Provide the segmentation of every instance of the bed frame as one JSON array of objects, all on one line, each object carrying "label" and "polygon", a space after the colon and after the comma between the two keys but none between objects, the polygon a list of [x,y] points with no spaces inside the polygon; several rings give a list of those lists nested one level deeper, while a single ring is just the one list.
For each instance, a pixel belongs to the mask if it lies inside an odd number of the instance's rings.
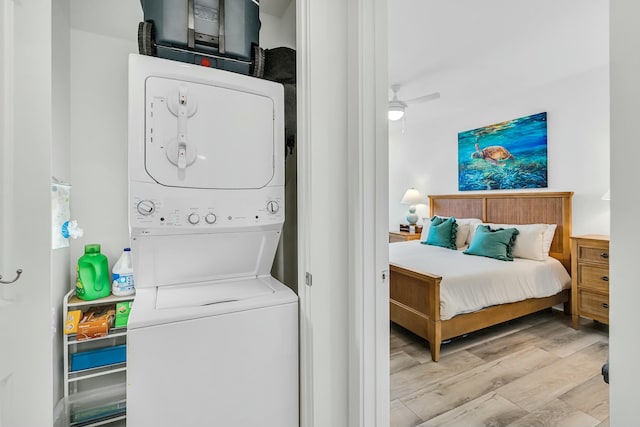
[{"label": "bed frame", "polygon": [[[390,264],[390,320],[420,336],[428,341],[433,362],[439,361],[441,341],[536,312],[563,303],[565,313],[570,313],[569,289],[549,297],[529,299],[518,302],[492,306],[476,312],[458,315],[448,320],[440,320],[440,284],[442,277],[424,272],[417,271]],[[558,224],[549,254],[560,261],[569,272],[571,267],[570,241],[572,217],[571,212],[572,192],[526,192],[521,193],[429,195],[430,215],[453,216],[460,218],[479,218],[488,223],[515,224],[530,224],[535,223]]]}]

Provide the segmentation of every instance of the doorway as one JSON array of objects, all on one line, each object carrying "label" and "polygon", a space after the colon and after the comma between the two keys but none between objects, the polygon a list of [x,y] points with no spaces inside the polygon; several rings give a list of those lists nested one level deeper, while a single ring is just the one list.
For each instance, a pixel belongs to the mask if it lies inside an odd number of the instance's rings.
[{"label": "doorway", "polygon": [[[440,93],[439,98],[414,103],[407,102],[404,119],[389,123],[389,232],[397,231],[400,223],[404,222],[409,206],[400,203],[405,191],[413,186],[424,195],[457,193],[458,189],[457,168],[458,161],[457,134],[467,130],[545,110],[549,112],[549,130],[550,188],[568,188],[575,192],[573,232],[586,234],[596,232],[608,233],[609,205],[599,198],[607,190],[609,146],[609,127],[608,2],[542,1],[516,9],[503,2],[447,2],[440,0],[418,2],[406,0],[389,4],[389,100],[394,95],[390,85],[399,85],[398,100],[405,101]],[[563,171],[575,152],[571,147],[582,147],[579,152],[587,154],[580,160],[597,166],[579,178]],[[576,137],[574,130],[585,120],[573,120],[581,115],[590,117],[590,130],[585,138]],[[428,207],[417,206],[420,218],[428,216]],[[585,142],[590,147],[587,153],[583,150]]]}]

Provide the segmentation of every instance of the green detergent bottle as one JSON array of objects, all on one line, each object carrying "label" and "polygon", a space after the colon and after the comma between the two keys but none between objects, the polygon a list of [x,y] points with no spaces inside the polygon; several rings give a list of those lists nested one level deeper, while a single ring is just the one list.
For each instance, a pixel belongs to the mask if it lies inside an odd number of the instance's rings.
[{"label": "green detergent bottle", "polygon": [[101,248],[100,244],[87,244],[84,248],[84,255],[78,259],[77,271],[76,292],[77,297],[83,300],[92,300],[108,296],[110,295],[110,278],[107,257],[100,252]]}]

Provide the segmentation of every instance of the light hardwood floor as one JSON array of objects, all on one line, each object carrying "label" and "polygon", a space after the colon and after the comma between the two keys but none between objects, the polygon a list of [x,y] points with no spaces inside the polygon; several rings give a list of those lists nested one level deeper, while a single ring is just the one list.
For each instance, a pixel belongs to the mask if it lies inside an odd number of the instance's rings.
[{"label": "light hardwood floor", "polygon": [[455,339],[442,346],[440,362],[432,363],[427,342],[397,325],[392,324],[390,341],[391,395],[391,427],[472,426],[512,427],[539,426],[588,427],[609,425],[609,390],[601,375],[601,367],[608,357],[608,326],[581,318],[580,330],[571,329],[571,317],[557,310],[547,310]]}]

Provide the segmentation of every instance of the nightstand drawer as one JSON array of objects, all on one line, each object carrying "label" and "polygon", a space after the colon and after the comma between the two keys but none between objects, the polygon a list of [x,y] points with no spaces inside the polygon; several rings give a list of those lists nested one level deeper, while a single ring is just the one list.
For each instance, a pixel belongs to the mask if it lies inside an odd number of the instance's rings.
[{"label": "nightstand drawer", "polygon": [[589,246],[578,245],[578,262],[590,261],[591,262],[601,264],[608,266],[609,262],[609,250],[604,248]]},{"label": "nightstand drawer", "polygon": [[608,293],[609,287],[609,272],[608,268],[597,266],[586,265],[578,264],[578,286]]},{"label": "nightstand drawer", "polygon": [[608,295],[584,291],[580,291],[579,300],[579,309],[581,313],[587,316],[608,324],[609,310],[609,302]]}]

